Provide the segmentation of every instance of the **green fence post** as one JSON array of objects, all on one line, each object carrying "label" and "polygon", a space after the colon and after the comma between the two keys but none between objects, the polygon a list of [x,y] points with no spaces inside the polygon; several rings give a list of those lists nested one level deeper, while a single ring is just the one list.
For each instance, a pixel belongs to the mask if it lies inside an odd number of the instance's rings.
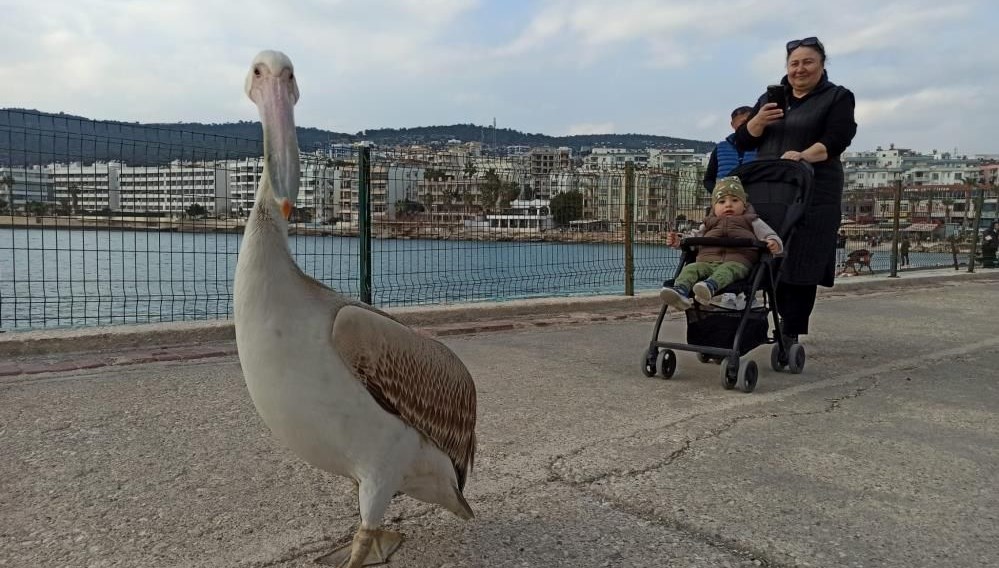
[{"label": "green fence post", "polygon": [[894,278],[898,277],[899,249],[900,225],[900,212],[902,192],[902,180],[896,180],[893,210],[893,231],[890,270],[889,277]]},{"label": "green fence post", "polygon": [[359,150],[358,171],[358,190],[359,194],[358,213],[359,243],[359,285],[361,301],[371,305],[372,299],[372,277],[371,268],[372,264],[371,249],[371,214],[370,191],[370,146],[361,146]]},{"label": "green fence post", "polygon": [[624,237],[625,255],[625,295],[634,296],[634,220],[635,186],[634,166],[633,162],[629,161],[625,165],[625,185],[624,189],[625,195]]}]

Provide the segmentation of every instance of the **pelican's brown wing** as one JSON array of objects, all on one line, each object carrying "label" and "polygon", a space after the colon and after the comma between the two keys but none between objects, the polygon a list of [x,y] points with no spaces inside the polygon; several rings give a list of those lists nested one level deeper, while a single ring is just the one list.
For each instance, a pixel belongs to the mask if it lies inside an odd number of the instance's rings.
[{"label": "pelican's brown wing", "polygon": [[463,489],[474,459],[475,447],[476,396],[474,383],[468,370],[457,356],[440,342],[418,334],[402,324],[361,306],[346,306],[337,311],[332,330],[333,345],[342,359],[382,407],[397,415],[450,457],[455,469],[459,489]]}]

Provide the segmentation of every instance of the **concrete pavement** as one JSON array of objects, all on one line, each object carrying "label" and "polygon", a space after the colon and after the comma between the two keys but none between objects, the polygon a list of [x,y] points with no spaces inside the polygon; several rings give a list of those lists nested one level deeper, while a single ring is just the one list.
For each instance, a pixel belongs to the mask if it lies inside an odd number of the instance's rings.
[{"label": "concrete pavement", "polygon": [[[820,298],[813,333],[803,340],[809,357],[804,375],[772,372],[766,346],[750,355],[761,365],[760,385],[752,395],[721,389],[716,366],[697,363],[692,354],[680,353],[678,375],[670,381],[642,377],[638,363],[654,322],[643,297],[622,305],[502,314],[473,323],[451,319],[425,320],[424,330],[438,334],[467,363],[478,385],[480,448],[466,494],[478,517],[469,523],[406,497],[396,497],[388,516],[389,525],[408,538],[389,566],[594,566],[949,566],[999,566],[999,418],[999,389],[994,380],[999,361],[999,280],[987,273],[973,278],[926,274],[922,277],[839,286]],[[302,463],[272,439],[252,408],[229,340],[152,347],[138,340],[119,350],[8,355],[0,388],[0,566],[305,566],[352,533],[357,521],[354,486]],[[682,341],[682,320],[669,321],[663,336]]]}]

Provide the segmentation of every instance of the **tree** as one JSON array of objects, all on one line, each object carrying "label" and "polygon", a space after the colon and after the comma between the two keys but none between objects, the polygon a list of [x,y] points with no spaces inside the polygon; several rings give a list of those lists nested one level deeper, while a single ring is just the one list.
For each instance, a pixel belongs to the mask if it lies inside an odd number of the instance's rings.
[{"label": "tree", "polygon": [[419,202],[406,199],[403,200],[397,200],[394,205],[397,218],[405,217],[415,213],[425,212],[425,207]]},{"label": "tree", "polygon": [[497,208],[503,186],[503,182],[499,177],[494,168],[490,168],[484,174],[482,183],[480,185],[480,205],[487,213],[492,212]]},{"label": "tree", "polygon": [[37,217],[45,216],[48,212],[49,208],[48,204],[41,202],[35,201],[31,201],[26,204],[25,209],[28,214],[33,215]]},{"label": "tree", "polygon": [[520,194],[520,189],[517,183],[512,181],[504,182],[499,176],[494,168],[491,168],[484,174],[482,183],[480,185],[480,204],[487,213],[507,207],[510,201],[516,198]]},{"label": "tree", "polygon": [[0,198],[0,212],[5,212],[7,208],[7,202],[4,198]]},{"label": "tree", "polygon": [[555,223],[559,225],[566,225],[571,222],[582,218],[583,210],[583,195],[577,190],[571,190],[571,191],[560,193],[553,197],[550,202],[550,207]]},{"label": "tree", "polygon": [[476,200],[476,196],[467,188],[466,188],[465,192],[461,195],[462,201],[467,212],[470,208],[474,205]]},{"label": "tree", "polygon": [[186,208],[186,214],[191,218],[197,219],[204,217],[207,213],[206,208],[202,205],[198,203],[195,203]]},{"label": "tree", "polygon": [[910,218],[910,222],[914,223],[917,222],[917,214],[919,209],[923,202],[923,198],[917,196],[912,199],[912,208]]},{"label": "tree", "polygon": [[465,163],[463,172],[466,179],[470,179],[474,177],[477,173],[477,169],[473,161],[469,158]]},{"label": "tree", "polygon": [[0,185],[5,189],[7,198],[5,202],[9,208],[10,215],[14,213],[14,209],[15,203],[13,194],[14,180],[12,176],[8,173],[0,177]]},{"label": "tree", "polygon": [[954,203],[954,200],[950,198],[945,198],[940,201],[945,206],[945,214],[944,223],[951,223],[951,217],[952,207]]},{"label": "tree", "polygon": [[73,215],[77,214],[79,210],[78,206],[79,204],[79,194],[80,186],[74,184],[74,185],[69,186],[69,190],[71,198],[71,203],[72,207],[71,211]]},{"label": "tree", "polygon": [[423,176],[425,180],[432,181],[445,181],[449,177],[444,170],[440,169],[430,168],[425,168]]}]

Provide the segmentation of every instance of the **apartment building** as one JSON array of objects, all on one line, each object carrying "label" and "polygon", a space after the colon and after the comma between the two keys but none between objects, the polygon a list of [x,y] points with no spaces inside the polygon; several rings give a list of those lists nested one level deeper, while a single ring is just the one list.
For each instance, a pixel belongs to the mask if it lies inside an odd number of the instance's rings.
[{"label": "apartment building", "polygon": [[119,175],[120,198],[118,211],[125,213],[160,213],[174,215],[185,213],[191,205],[201,205],[209,215],[228,214],[229,189],[230,179],[224,163],[197,165],[175,162],[167,166],[122,166]]},{"label": "apartment building", "polygon": [[907,185],[939,185],[960,184],[977,181],[981,175],[979,161],[934,150],[931,154],[922,154],[909,149],[897,148],[892,145],[886,149],[879,147],[874,151],[845,153],[842,158],[846,177],[846,186],[847,190],[876,188],[890,186],[900,181]]},{"label": "apartment building", "polygon": [[33,166],[26,168],[22,167],[0,168],[0,198],[15,210],[22,210],[28,203],[35,202],[52,204],[56,202],[54,188],[48,171],[38,166]]},{"label": "apartment building", "polygon": [[[337,167],[336,163],[324,157],[313,155],[302,155],[300,159],[300,182],[298,195],[296,201],[296,208],[305,212],[308,218],[327,218],[326,211],[330,201],[327,197],[333,184],[333,173]],[[262,157],[223,162],[228,185],[225,190],[229,194],[228,213],[235,216],[246,216],[253,206],[257,189],[263,174],[264,162]]]},{"label": "apartment building", "polygon": [[551,173],[556,172],[567,172],[572,170],[572,153],[570,148],[566,147],[552,148],[543,147],[532,149],[529,154],[530,192],[534,198],[539,199],[550,200],[552,196],[556,194],[557,190],[552,184]]},{"label": "apartment building", "polygon": [[590,153],[583,158],[583,169],[591,171],[597,171],[611,169],[624,168],[626,163],[630,161],[637,166],[644,166],[648,165],[649,159],[649,155],[647,151],[639,151],[620,148],[609,148],[597,147],[592,149]]},{"label": "apartment building", "polygon": [[107,210],[116,211],[120,209],[120,176],[122,165],[116,162],[98,162],[88,165],[83,165],[78,163],[64,164],[52,164],[45,167],[53,186],[55,202],[67,203],[77,211],[100,211]]},{"label": "apartment building", "polygon": [[[370,206],[373,219],[395,220],[398,212],[395,205],[401,201],[421,201],[421,197],[433,200],[439,197],[440,203],[444,201],[444,190],[427,191],[424,178],[426,168],[422,166],[389,164],[375,164],[371,166],[370,181]],[[359,221],[359,198],[358,169],[356,164],[339,165],[331,171],[326,185],[327,189],[321,192],[321,201],[332,203],[332,209],[327,212],[324,220],[338,219],[343,222],[355,224]]]},{"label": "apartment building", "polygon": [[673,169],[677,170],[687,168],[702,167],[706,165],[706,155],[695,151],[694,149],[648,149],[648,165],[652,168]]}]

